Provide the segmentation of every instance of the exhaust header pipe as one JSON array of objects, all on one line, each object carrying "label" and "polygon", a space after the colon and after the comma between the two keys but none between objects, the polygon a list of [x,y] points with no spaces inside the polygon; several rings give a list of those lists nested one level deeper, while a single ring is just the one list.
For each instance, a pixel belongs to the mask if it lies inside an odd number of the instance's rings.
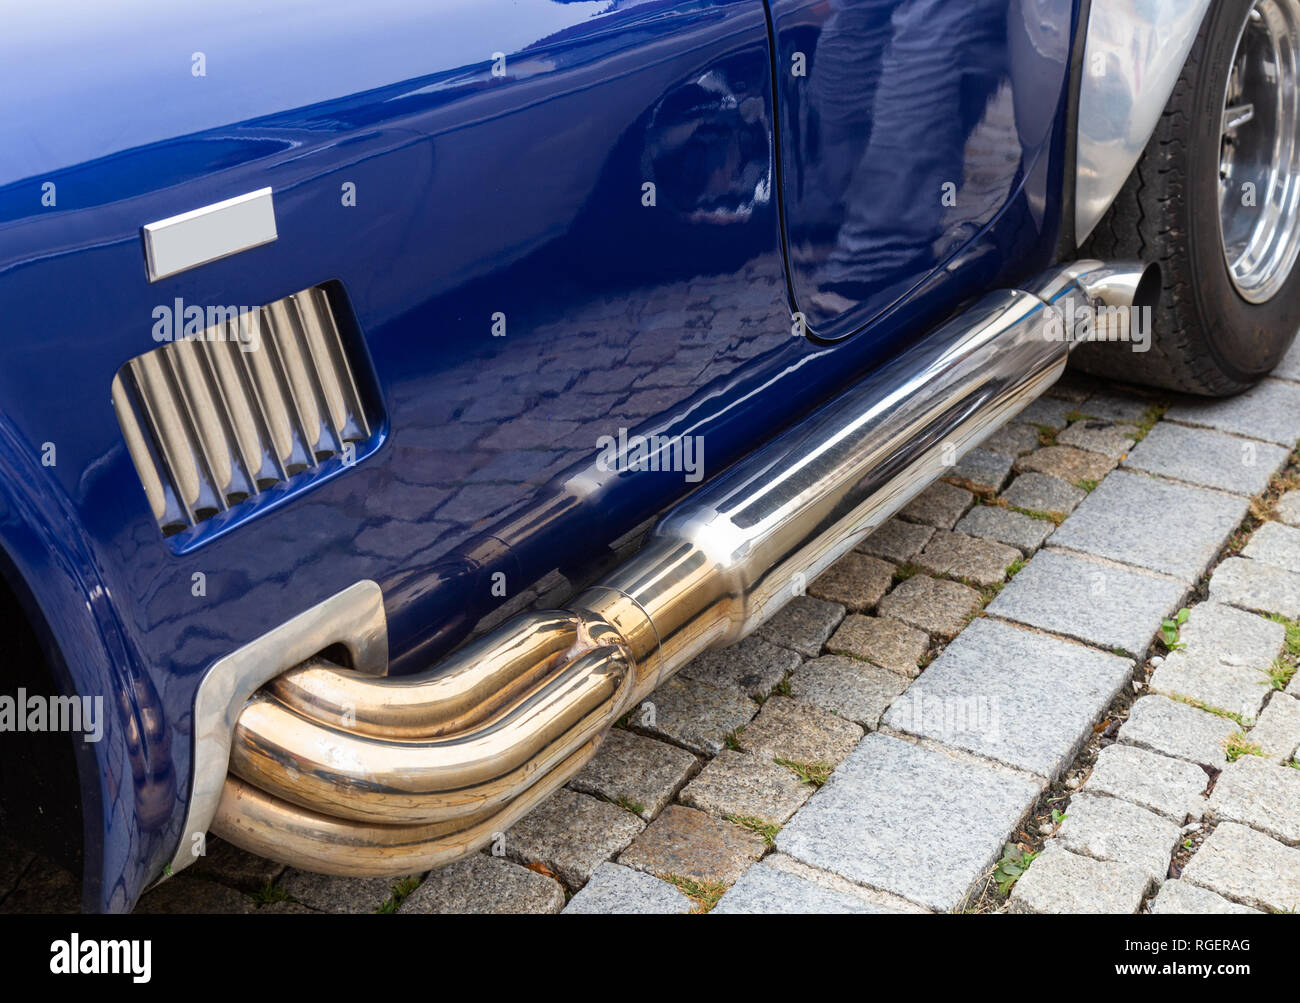
[{"label": "exhaust header pipe", "polygon": [[227,780],[212,825],[220,836],[252,852],[311,870],[353,876],[399,875],[436,867],[485,845],[581,768],[612,724],[696,655],[745,637],[966,453],[1054,383],[1066,368],[1070,340],[1051,333],[1082,307],[1131,306],[1159,287],[1159,275],[1139,264],[1111,265],[1075,261],[1028,289],[992,293],[882,369],[727,471],[664,516],[641,553],[575,598],[567,610],[524,613],[415,677],[375,678],[315,659],[277,676],[244,706],[234,730]]}]

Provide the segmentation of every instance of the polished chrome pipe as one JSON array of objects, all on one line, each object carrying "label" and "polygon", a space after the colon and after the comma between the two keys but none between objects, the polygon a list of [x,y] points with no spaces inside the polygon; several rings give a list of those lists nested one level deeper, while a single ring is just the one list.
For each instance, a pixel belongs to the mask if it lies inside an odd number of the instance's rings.
[{"label": "polished chrome pipe", "polygon": [[272,681],[245,706],[235,731],[227,785],[213,824],[218,834],[245,848],[301,867],[339,874],[401,874],[437,865],[483,845],[576,771],[608,728],[680,667],[705,650],[737,641],[762,623],[932,481],[1058,379],[1068,362],[1069,338],[1052,335],[1079,306],[1122,306],[1153,285],[1144,266],[1075,262],[1025,290],[992,293],[868,378],[702,488],[662,518],[642,552],[573,600],[568,610],[525,613],[426,672],[401,678],[374,678],[314,659]]}]

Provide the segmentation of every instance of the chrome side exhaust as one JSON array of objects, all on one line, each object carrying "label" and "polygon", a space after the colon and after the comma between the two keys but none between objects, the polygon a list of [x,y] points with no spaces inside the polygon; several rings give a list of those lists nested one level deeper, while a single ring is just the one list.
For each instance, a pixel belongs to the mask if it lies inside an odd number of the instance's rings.
[{"label": "chrome side exhaust", "polygon": [[661,519],[642,552],[573,600],[568,610],[525,613],[415,677],[377,678],[314,659],[277,676],[242,707],[231,745],[228,777],[213,822],[214,832],[254,853],[319,872],[360,876],[399,875],[438,866],[486,844],[571,776],[593,753],[610,726],[698,653],[742,639],[984,438],[1054,383],[1065,369],[1071,339],[1052,334],[1080,307],[1132,305],[1146,268],[1077,261],[1025,290],[994,292],[870,377],[711,482]]}]

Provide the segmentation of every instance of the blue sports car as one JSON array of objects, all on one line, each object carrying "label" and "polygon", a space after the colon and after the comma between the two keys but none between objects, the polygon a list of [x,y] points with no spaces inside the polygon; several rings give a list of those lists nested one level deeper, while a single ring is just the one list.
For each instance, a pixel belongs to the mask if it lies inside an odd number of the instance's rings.
[{"label": "blue sports car", "polygon": [[0,829],[69,863],[82,876],[87,911],[130,911],[143,890],[196,860],[210,832],[263,856],[334,875],[399,875],[432,868],[480,848],[573,776],[616,722],[695,655],[742,638],[1074,365],[1101,376],[1211,396],[1242,392],[1274,368],[1300,324],[1300,0],[412,0],[223,2],[53,0],[6,10],[0,47],[0,308],[0,620],[6,664],[0,702]]}]

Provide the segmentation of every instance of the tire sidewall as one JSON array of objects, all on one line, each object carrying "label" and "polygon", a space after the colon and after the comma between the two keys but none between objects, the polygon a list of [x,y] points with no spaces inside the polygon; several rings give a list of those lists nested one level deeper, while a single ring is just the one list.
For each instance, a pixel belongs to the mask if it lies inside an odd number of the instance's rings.
[{"label": "tire sidewall", "polygon": [[1216,0],[1207,14],[1198,45],[1203,47],[1189,82],[1193,89],[1193,111],[1185,168],[1187,183],[1186,230],[1194,293],[1213,360],[1228,378],[1241,383],[1252,383],[1270,372],[1283,357],[1300,323],[1300,267],[1296,267],[1275,296],[1261,305],[1250,303],[1240,295],[1232,281],[1223,251],[1219,215],[1219,161],[1223,99],[1238,40],[1254,0]]}]

